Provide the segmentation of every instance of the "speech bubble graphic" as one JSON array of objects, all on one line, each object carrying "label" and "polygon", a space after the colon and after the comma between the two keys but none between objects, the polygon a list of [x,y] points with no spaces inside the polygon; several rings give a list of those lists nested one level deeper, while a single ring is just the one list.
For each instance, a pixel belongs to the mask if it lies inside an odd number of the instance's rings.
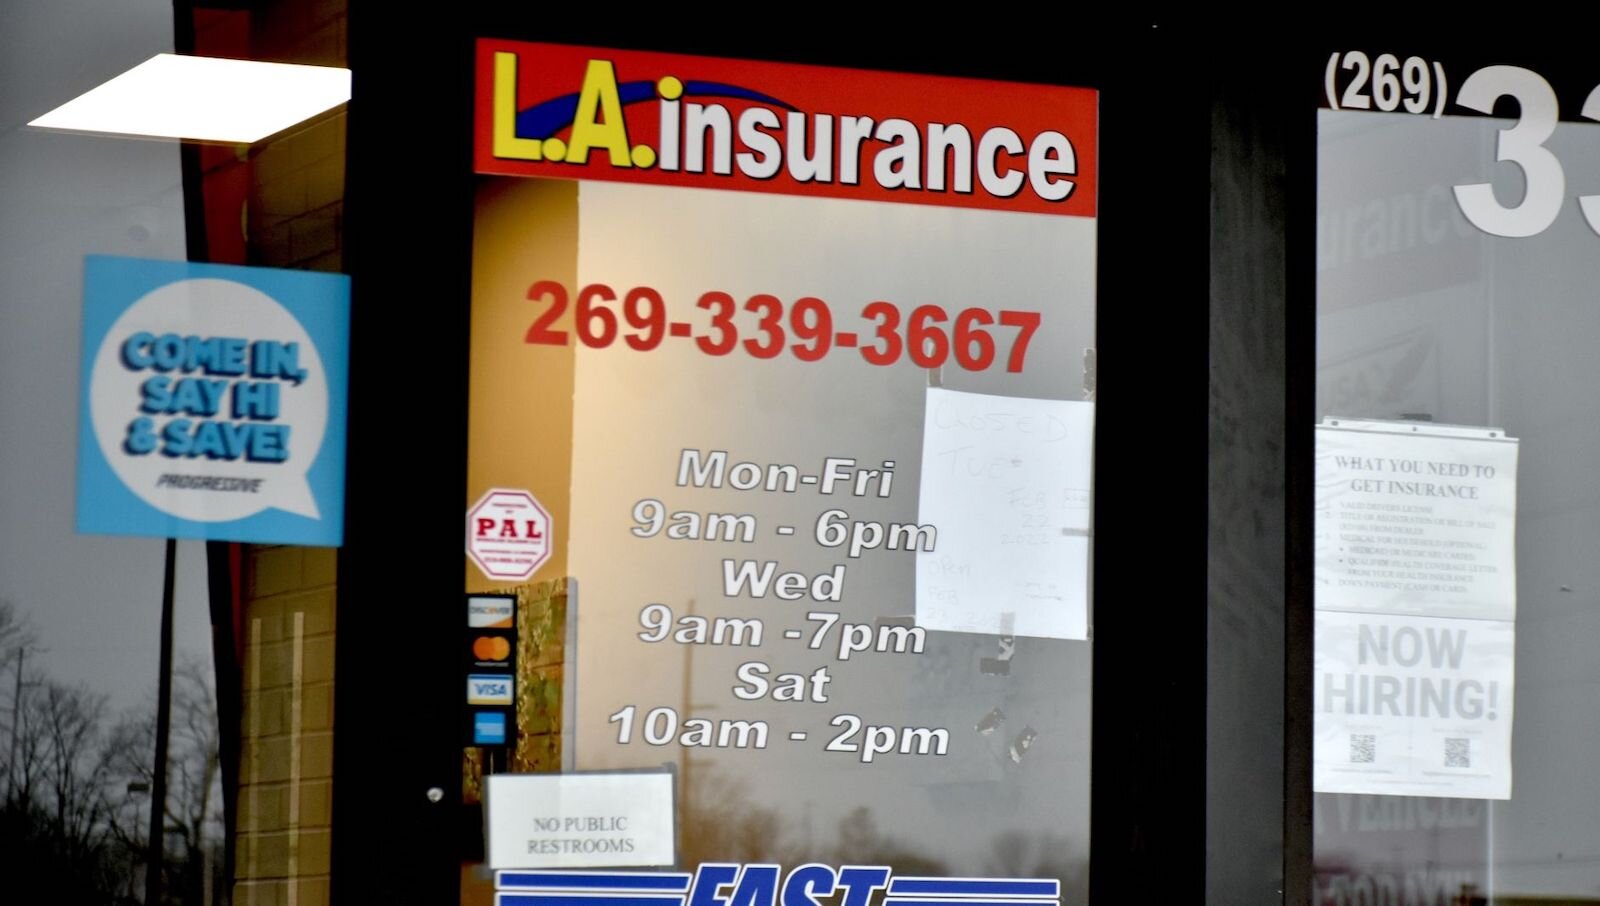
[{"label": "speech bubble graphic", "polygon": [[272,508],[316,519],[321,515],[305,473],[316,463],[327,427],[329,406],[327,375],[316,347],[299,320],[270,295],[239,282],[216,278],[189,278],[163,285],[140,298],[117,318],[98,347],[90,376],[90,419],[98,447],[118,479],[141,500],[168,515],[198,522],[235,521]]}]

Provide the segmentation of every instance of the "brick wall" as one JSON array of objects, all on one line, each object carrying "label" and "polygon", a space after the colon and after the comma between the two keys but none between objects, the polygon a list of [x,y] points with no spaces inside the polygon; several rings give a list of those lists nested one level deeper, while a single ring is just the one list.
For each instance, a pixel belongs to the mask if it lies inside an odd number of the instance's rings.
[{"label": "brick wall", "polygon": [[[335,549],[247,545],[244,572],[241,755],[236,823],[235,906],[325,906],[329,900],[336,591]],[[247,149],[208,149],[205,168],[208,185],[207,228],[214,254],[235,241],[248,264],[337,272],[341,270],[346,123],[342,110]],[[277,0],[251,5],[246,23],[226,15],[217,17],[216,40],[234,42],[234,51],[258,60],[345,66],[346,0]]]},{"label": "brick wall", "polygon": [[322,906],[328,902],[332,779],[335,582],[335,550],[281,546],[253,546],[247,550],[242,755],[238,809],[236,883],[233,902],[239,906]]}]

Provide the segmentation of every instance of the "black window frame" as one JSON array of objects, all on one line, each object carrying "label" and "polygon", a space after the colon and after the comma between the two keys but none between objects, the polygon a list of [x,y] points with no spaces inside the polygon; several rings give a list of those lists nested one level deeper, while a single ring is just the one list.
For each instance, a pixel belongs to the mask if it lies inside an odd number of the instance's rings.
[{"label": "black window frame", "polygon": [[[1306,71],[1286,48],[1226,53],[1207,35],[1149,19],[1102,26],[1061,19],[979,37],[964,27],[913,33],[842,22],[787,24],[783,31],[677,23],[559,25],[534,11],[469,2],[420,15],[386,4],[352,9],[346,261],[354,286],[346,546],[340,551],[332,888],[334,902],[456,902],[464,850],[475,829],[460,826],[460,698],[453,650],[433,640],[455,638],[461,588],[472,185],[473,39],[483,36],[1085,86],[1101,91],[1091,862],[1091,902],[1300,902],[1310,883],[1309,421],[1314,370],[1314,307],[1306,226],[1314,212],[1314,110],[1300,81],[1262,74]],[[392,392],[393,358],[421,349],[430,355],[426,401]],[[389,427],[403,421],[422,424],[397,454]],[[1254,628],[1243,642],[1229,621],[1240,617]],[[408,555],[396,557],[395,531],[403,531]]]}]

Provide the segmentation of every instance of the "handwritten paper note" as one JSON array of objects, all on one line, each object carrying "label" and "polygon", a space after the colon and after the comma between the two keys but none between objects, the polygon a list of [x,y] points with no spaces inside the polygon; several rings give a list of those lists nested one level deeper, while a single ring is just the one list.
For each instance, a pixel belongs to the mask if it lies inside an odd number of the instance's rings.
[{"label": "handwritten paper note", "polygon": [[916,610],[917,625],[933,630],[1073,639],[1087,639],[1088,566],[1094,404],[1086,402],[1017,398],[929,388],[926,399],[918,522],[938,528],[936,549],[918,554]]}]

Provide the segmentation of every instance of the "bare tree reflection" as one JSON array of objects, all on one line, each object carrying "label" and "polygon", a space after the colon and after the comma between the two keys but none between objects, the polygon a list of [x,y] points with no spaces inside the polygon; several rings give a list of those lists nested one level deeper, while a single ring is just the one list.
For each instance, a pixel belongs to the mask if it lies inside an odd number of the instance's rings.
[{"label": "bare tree reflection", "polygon": [[[170,903],[198,904],[207,903],[208,872],[220,864],[223,832],[220,798],[220,743],[215,698],[205,665],[187,659],[174,669],[169,761],[168,794],[165,811],[165,886]],[[150,789],[153,778],[155,716],[153,710],[125,717],[112,729],[108,747],[113,775],[127,789]],[[125,800],[117,825],[132,847],[142,854],[148,819],[148,803],[143,796]]]},{"label": "bare tree reflection", "polygon": [[697,774],[680,811],[681,863],[687,865],[711,862],[783,863],[787,855],[781,819],[777,810],[753,805],[747,784],[740,780],[723,776]]},{"label": "bare tree reflection", "polygon": [[103,731],[105,698],[31,674],[15,704],[9,751],[16,754],[6,773],[12,779],[0,815],[0,846],[20,865],[27,865],[30,876],[52,878],[52,892],[66,902],[112,903],[131,889],[133,855],[123,844],[115,820],[111,774]]},{"label": "bare tree reflection", "polygon": [[[947,861],[901,841],[882,829],[869,807],[857,807],[840,819],[826,843],[811,844],[792,832],[779,810],[756,804],[745,781],[701,772],[680,811],[681,865],[692,866],[706,862],[764,863],[794,866],[811,862],[838,865],[888,866],[901,876],[948,876],[953,874]],[[1086,902],[1087,858],[1077,853],[1065,835],[1016,830],[994,836],[982,870],[989,877],[1057,879],[1061,882],[1061,903],[1075,906]],[[832,905],[839,896],[819,898],[821,902]],[[873,904],[883,899],[881,890],[873,895]]]},{"label": "bare tree reflection", "polygon": [[[43,658],[30,657],[35,636],[13,606],[0,600],[0,663],[10,675],[8,718],[3,748],[4,799],[0,801],[0,848],[9,864],[25,867],[29,878],[48,879],[52,901],[76,904],[131,904],[140,900],[149,800],[155,717],[153,705],[113,722],[105,696],[52,679],[42,668]],[[222,843],[216,704],[205,666],[189,661],[175,671],[171,769],[166,813],[168,873],[164,903],[200,906],[220,902],[227,885],[210,883],[206,875]]]},{"label": "bare tree reflection", "polygon": [[836,865],[867,865],[891,867],[897,875],[937,876],[947,874],[947,868],[943,862],[911,850],[880,831],[870,809],[863,806],[853,810],[839,822],[836,849],[831,855]]},{"label": "bare tree reflection", "polygon": [[1010,831],[996,837],[984,871],[991,877],[1054,879],[1061,881],[1062,905],[1086,902],[1087,857],[1073,857],[1070,841],[1063,835],[1036,832]]}]

